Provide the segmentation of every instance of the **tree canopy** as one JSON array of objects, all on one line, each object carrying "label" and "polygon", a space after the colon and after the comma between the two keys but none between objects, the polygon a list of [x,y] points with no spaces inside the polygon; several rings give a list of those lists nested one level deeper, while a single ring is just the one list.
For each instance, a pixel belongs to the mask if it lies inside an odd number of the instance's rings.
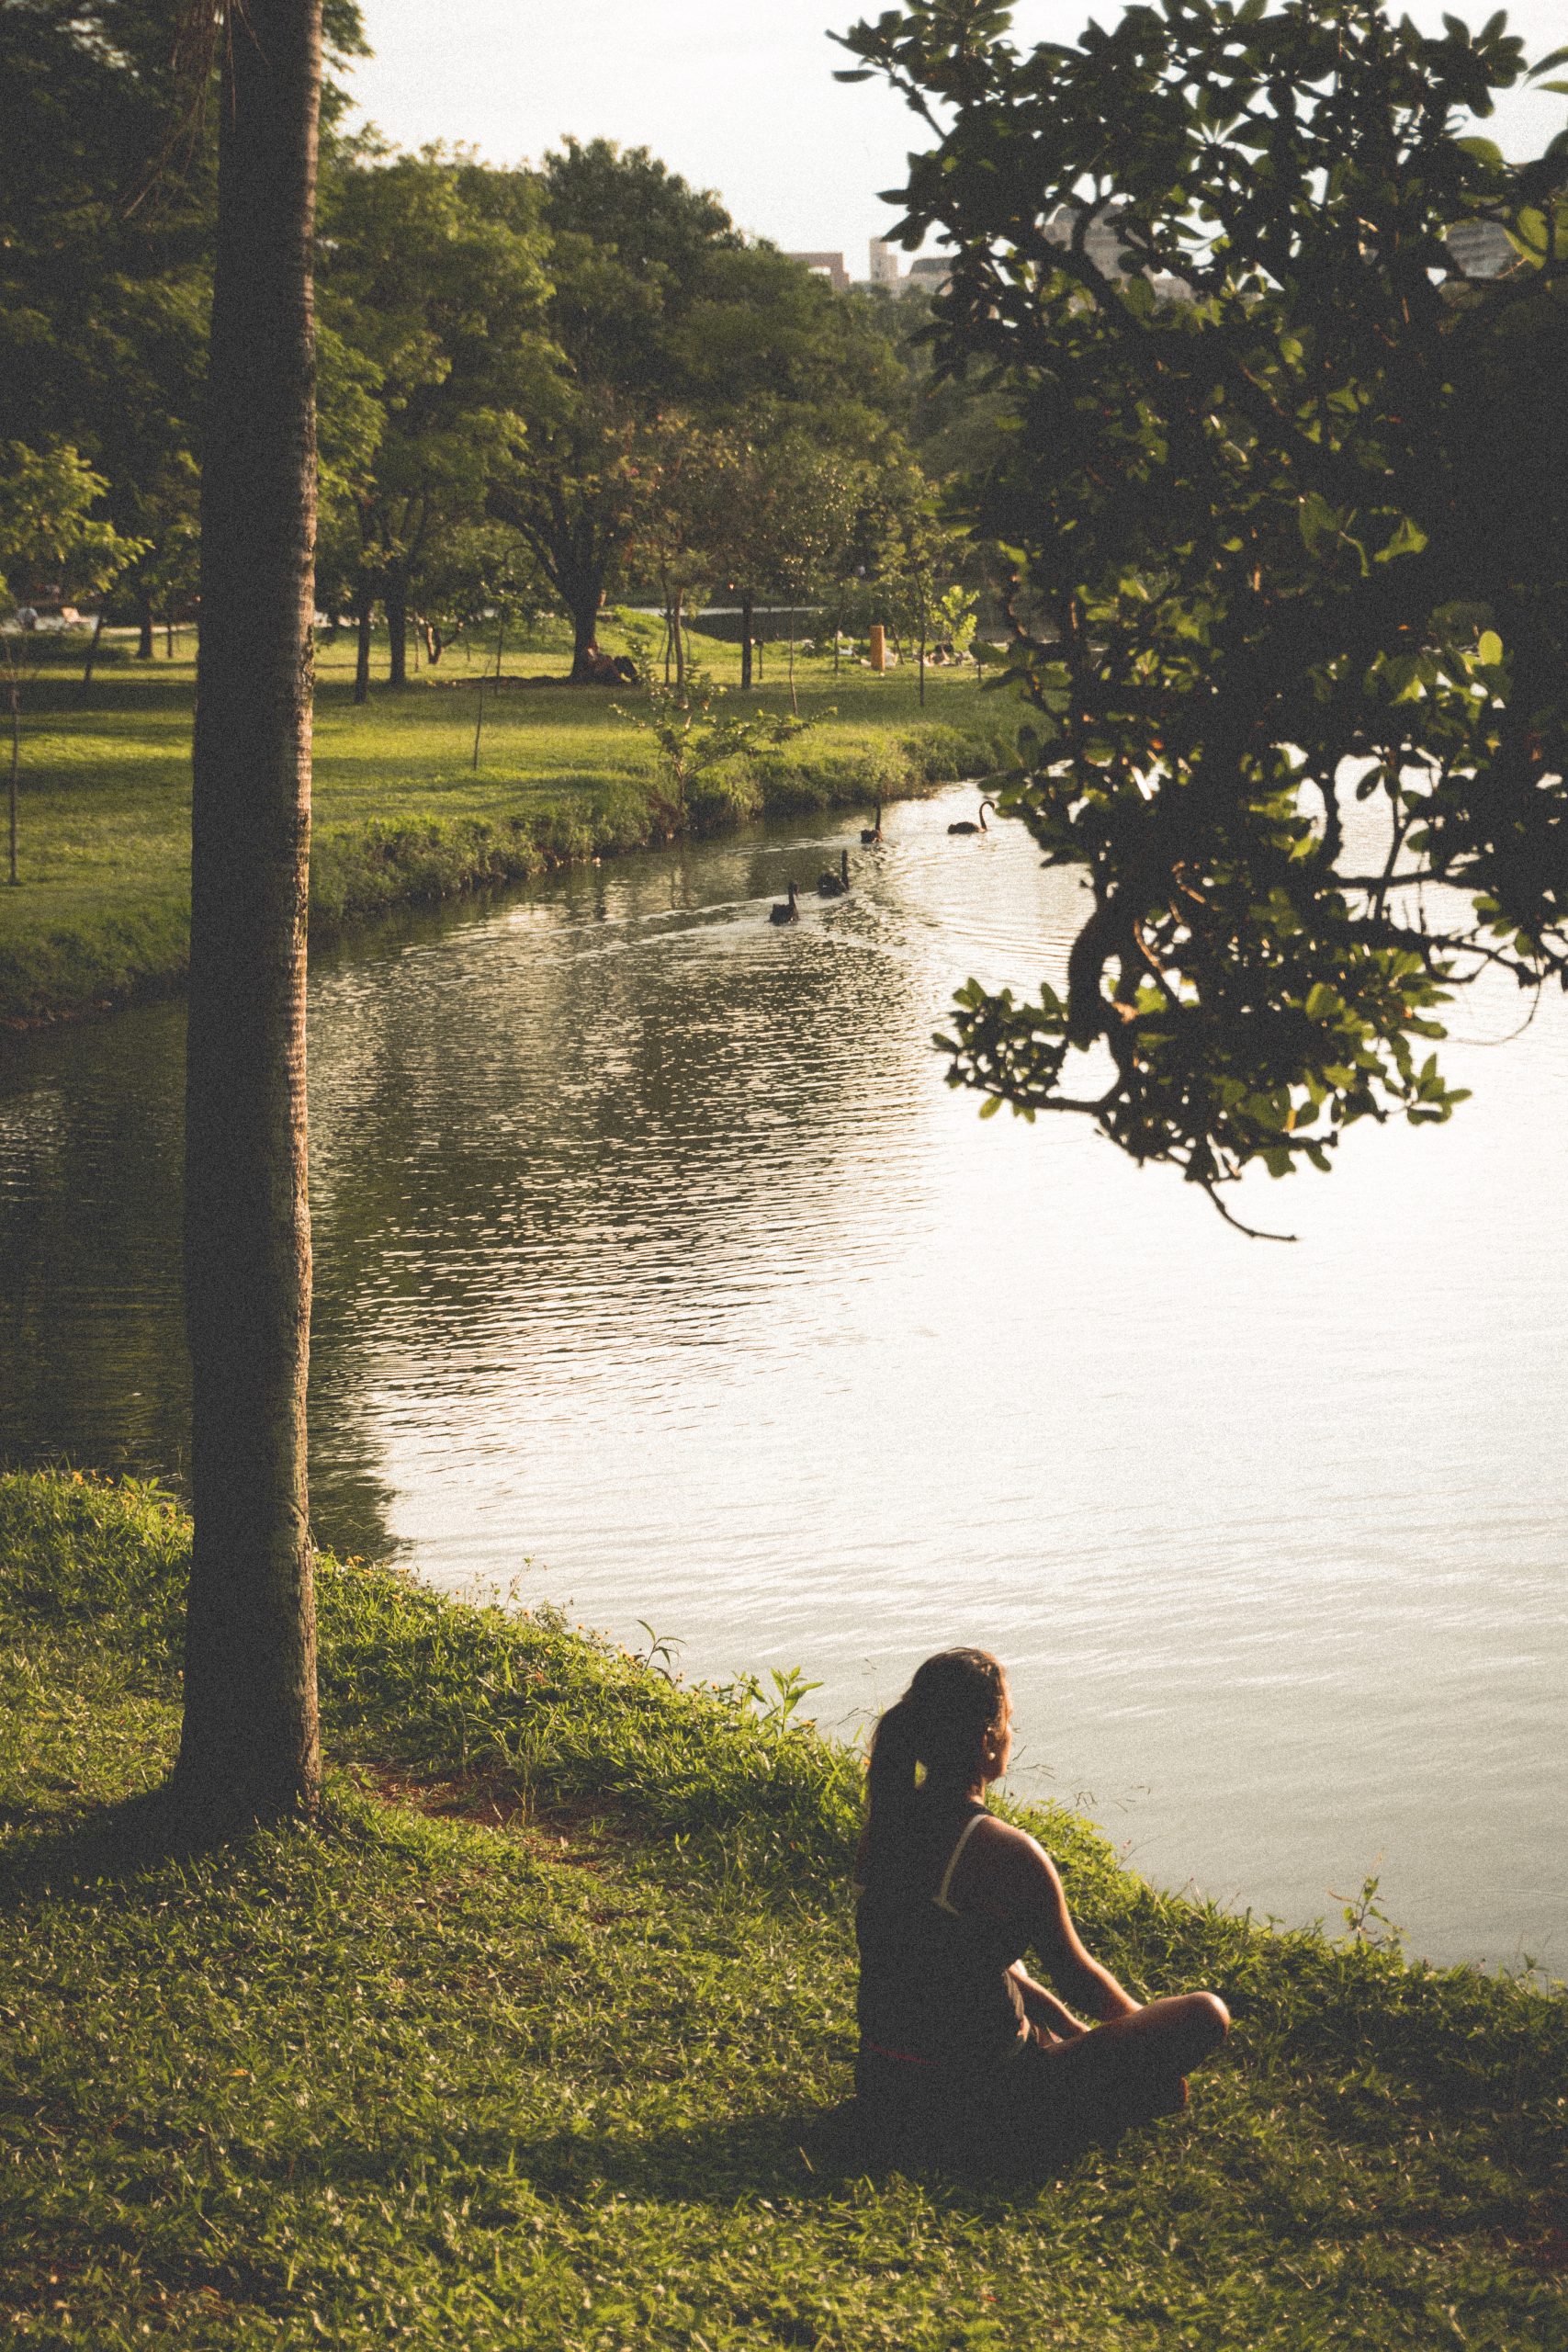
[{"label": "tree canopy", "polygon": [[[1084,1113],[1136,1159],[1172,1161],[1212,1194],[1258,1159],[1276,1175],[1328,1159],[1340,1128],[1361,1117],[1445,1118],[1454,1100],[1426,1046],[1446,995],[1497,969],[1530,991],[1568,975],[1568,548],[1562,471],[1548,456],[1568,344],[1568,133],[1517,165],[1472,127],[1528,69],[1504,18],[1429,37],[1368,0],[1175,0],[1021,52],[993,0],[919,0],[847,36],[859,67],[889,75],[933,130],[900,195],[907,243],[938,232],[954,249],[951,283],[933,309],[938,369],[976,372],[1009,424],[1001,451],[966,496],[972,529],[997,551],[1018,680],[1035,713],[1008,797],[1051,859],[1083,868],[1092,893],[1064,978],[1031,1001],[970,986],[957,1008],[950,1077],[1021,1113]],[[1513,264],[1496,279],[1470,277],[1449,232],[1480,221],[1506,235]]]},{"label": "tree canopy", "polygon": [[[543,204],[553,288],[546,326],[562,361],[552,397],[544,401],[491,499],[491,512],[521,532],[575,622],[579,662],[590,655],[599,604],[620,557],[636,537],[695,545],[707,534],[712,470],[676,458],[681,437],[729,435],[731,453],[807,421],[819,444],[852,457],[884,441],[902,392],[892,345],[867,306],[842,300],[782,253],[743,241],[715,197],[693,188],[649,153],[600,141],[567,143],[542,166]],[[677,479],[691,491],[687,512],[671,498]]]},{"label": "tree canopy", "polygon": [[[497,169],[463,149],[402,153],[344,127],[344,96],[329,76],[324,96],[317,258],[321,586],[332,612],[352,603],[360,621],[359,695],[368,692],[373,612],[386,611],[392,682],[401,683],[411,620],[437,654],[441,628],[503,605],[558,601],[573,620],[580,674],[592,674],[597,616],[608,592],[662,583],[674,597],[723,579],[743,594],[822,595],[849,555],[867,569],[866,481],[899,471],[917,401],[891,304],[834,293],[796,262],[738,232],[716,197],[690,186],[646,151],[570,141],[535,169]],[[0,436],[35,449],[74,447],[99,481],[98,511],[137,551],[125,571],[151,659],[153,614],[193,595],[216,200],[217,111],[201,60],[175,60],[188,10],[174,0],[0,0],[0,129],[8,165],[0,198]],[[356,10],[333,0],[326,35],[339,64],[364,46]]]}]

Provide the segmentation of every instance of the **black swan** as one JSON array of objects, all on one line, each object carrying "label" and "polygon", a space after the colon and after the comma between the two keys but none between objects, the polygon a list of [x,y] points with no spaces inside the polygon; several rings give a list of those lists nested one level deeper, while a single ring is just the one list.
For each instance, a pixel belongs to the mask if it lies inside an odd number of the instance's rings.
[{"label": "black swan", "polygon": [[981,801],[978,823],[966,820],[961,820],[950,824],[947,829],[949,835],[969,835],[987,831],[985,814],[987,808],[995,810],[996,805],[994,801],[987,799]]},{"label": "black swan", "polygon": [[827,869],[818,876],[816,886],[818,895],[827,899],[848,894],[851,888],[848,853],[845,848],[840,854],[840,867],[838,875]]},{"label": "black swan", "polygon": [[871,828],[863,828],[861,831],[862,845],[866,847],[880,845],[882,842],[882,799],[879,794],[876,803],[874,825]]},{"label": "black swan", "polygon": [[799,922],[796,883],[792,879],[787,886],[788,894],[786,902],[774,904],[770,908],[769,920],[774,926]]}]

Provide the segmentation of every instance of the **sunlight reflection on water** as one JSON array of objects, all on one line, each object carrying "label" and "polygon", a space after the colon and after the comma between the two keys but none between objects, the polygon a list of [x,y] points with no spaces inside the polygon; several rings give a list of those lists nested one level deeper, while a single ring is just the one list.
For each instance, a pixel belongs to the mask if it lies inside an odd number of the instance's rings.
[{"label": "sunlight reflection on water", "polygon": [[[586,871],[526,898],[416,923],[317,970],[310,1030],[319,1306],[313,1405],[316,1512],[323,1537],[365,1548],[391,1540],[435,1584],[522,1588],[639,1645],[638,1619],[680,1640],[688,1672],[801,1665],[823,1720],[852,1728],[935,1645],[982,1641],[1013,1666],[1021,1736],[1018,1783],[1089,1799],[1147,1874],[1300,1919],[1381,1867],[1386,1907],[1433,1956],[1568,1959],[1562,1329],[1568,1264],[1557,1191],[1568,1043],[1559,1005],[1505,1051],[1453,1046],[1447,1065],[1477,1096],[1446,1130],[1356,1132],[1334,1177],[1248,1188],[1250,1215],[1303,1235],[1294,1250],[1245,1243],[1168,1172],[1134,1170],[1075,1121],[979,1124],[928,1046],[954,985],[970,974],[1030,989],[1062,964],[1079,900],[1015,828],[951,842],[951,797],[889,811],[885,851],[860,857],[855,825],[800,828]],[[25,1041],[0,1080],[6,1262],[21,1303],[7,1321],[5,1444],[169,1460],[182,1442],[175,1265],[178,1009],[166,1006],[77,1036]],[[778,933],[763,918],[791,872],[807,886],[851,842],[856,890]],[[1517,1000],[1494,993],[1463,1008],[1467,1037],[1516,1024]]]}]

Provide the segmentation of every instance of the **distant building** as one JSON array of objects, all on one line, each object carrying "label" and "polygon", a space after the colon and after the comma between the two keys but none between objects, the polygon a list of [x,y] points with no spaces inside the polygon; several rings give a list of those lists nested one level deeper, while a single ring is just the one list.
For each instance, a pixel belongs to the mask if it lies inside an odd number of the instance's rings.
[{"label": "distant building", "polygon": [[915,258],[907,273],[901,272],[900,249],[885,240],[873,239],[869,246],[870,275],[868,282],[873,288],[880,288],[898,298],[916,290],[935,294],[942,290],[951,276],[951,260],[937,255]]},{"label": "distant building", "polygon": [[900,290],[901,271],[898,249],[886,240],[872,239],[869,245],[870,283],[873,288],[882,288],[896,294]]},{"label": "distant building", "polygon": [[1485,220],[1472,220],[1453,225],[1446,233],[1445,243],[1458,268],[1467,278],[1490,279],[1503,276],[1518,258],[1506,232],[1499,223]]},{"label": "distant building", "polygon": [[[1125,251],[1116,229],[1117,217],[1125,207],[1119,199],[1110,198],[1092,213],[1083,240],[1086,258],[1102,276],[1118,278],[1129,274]],[[1043,235],[1053,243],[1065,248],[1074,241],[1081,215],[1081,207],[1061,204],[1043,224]]]},{"label": "distant building", "polygon": [[[1125,208],[1122,200],[1112,197],[1100,205],[1091,216],[1084,239],[1084,253],[1090,265],[1105,277],[1118,279],[1131,275],[1138,266],[1127,252],[1117,231],[1117,218]],[[1043,223],[1043,233],[1049,242],[1065,247],[1073,242],[1080,216],[1079,207],[1062,205]],[[1146,272],[1156,295],[1161,300],[1189,300],[1191,291],[1186,281],[1172,274]]]},{"label": "distant building", "polygon": [[827,278],[837,293],[849,291],[851,281],[842,252],[795,252],[786,255],[809,270],[812,274]]}]

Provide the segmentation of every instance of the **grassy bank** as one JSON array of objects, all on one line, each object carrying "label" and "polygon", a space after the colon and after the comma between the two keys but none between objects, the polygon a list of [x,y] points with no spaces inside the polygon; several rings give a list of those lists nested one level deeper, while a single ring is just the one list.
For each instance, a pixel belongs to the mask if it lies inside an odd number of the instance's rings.
[{"label": "grassy bank", "polygon": [[0,2322],[19,2344],[502,2347],[1111,2347],[1562,2346],[1568,2342],[1562,2191],[1568,2019],[1562,2002],[1501,1980],[1411,1968],[1378,1948],[1280,1934],[1147,1890],[1066,1815],[1043,1821],[1090,1934],[1135,1984],[1214,1984],[1238,2018],[1227,2059],[1196,2086],[1191,2111],[1038,2185],[863,2175],[823,2121],[848,2087],[853,1983],[845,1872],[855,1825],[856,1773],[845,1754],[741,1696],[685,1688],[549,1619],[463,1610],[375,1569],[323,1564],[321,1682],[333,1781],[322,1832],[261,1836],[219,1860],[140,1859],[106,1808],[162,1774],[176,1731],[174,1644],[187,1530],[155,1492],[31,1476],[0,1480]]},{"label": "grassy bank", "polygon": [[[389,906],[428,902],[489,883],[528,878],[568,860],[646,847],[661,838],[651,745],[612,708],[636,695],[525,684],[562,669],[559,648],[508,655],[502,686],[487,690],[479,766],[472,765],[481,663],[453,653],[396,694],[378,684],[368,705],[355,708],[348,643],[320,648],[310,921],[319,938]],[[195,650],[187,630],[171,661],[107,662],[84,701],[77,678],[62,668],[45,670],[28,690],[22,770],[20,890],[0,889],[0,1020],[34,1020],[180,983],[188,949],[189,738]],[[922,714],[909,672],[881,678],[813,660],[799,666],[801,712],[818,723],[784,752],[736,767],[705,793],[694,816],[710,831],[765,814],[862,806],[979,772],[1004,756],[1007,732],[1000,701],[977,694],[974,677],[932,673]],[[759,702],[788,707],[776,648]],[[734,650],[715,644],[704,650],[716,675],[734,668]]]}]

